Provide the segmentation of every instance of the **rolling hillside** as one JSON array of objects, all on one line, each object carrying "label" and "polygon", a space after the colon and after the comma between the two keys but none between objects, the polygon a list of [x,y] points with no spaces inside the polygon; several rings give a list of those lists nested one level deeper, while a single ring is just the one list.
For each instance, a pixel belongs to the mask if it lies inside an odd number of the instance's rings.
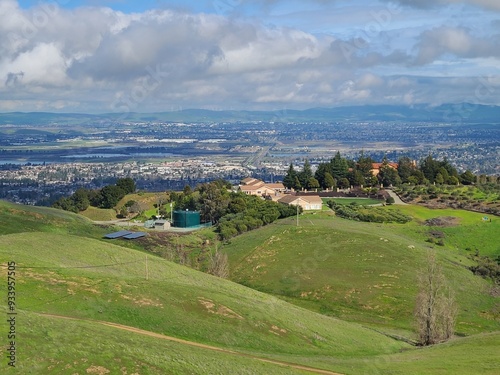
[{"label": "rolling hillside", "polygon": [[[354,317],[364,325],[334,318],[300,307],[291,295],[294,304],[264,293],[184,267],[145,253],[102,240],[102,229],[75,215],[55,210],[18,206],[0,202],[0,249],[1,277],[6,280],[6,262],[16,261],[17,324],[18,368],[11,373],[56,374],[95,373],[152,374],[221,374],[340,373],[349,374],[370,373],[460,373],[467,374],[479,369],[481,373],[492,374],[500,367],[495,355],[500,337],[495,333],[457,339],[447,344],[421,350],[369,328],[365,321],[374,319],[372,315],[365,319]],[[292,223],[282,222],[233,240],[233,250],[238,241],[256,241],[262,235],[261,247],[272,249],[271,237],[279,237],[284,230],[289,230],[299,243],[303,228],[292,232]],[[319,228],[321,221],[332,218],[310,216],[309,228]],[[352,225],[350,234],[357,233],[361,242],[365,227]],[[392,330],[407,331],[406,319],[401,319]],[[398,234],[385,236],[391,241],[406,241]],[[480,329],[473,327],[470,331],[489,331],[494,323]],[[464,355],[480,347],[473,360]]]},{"label": "rolling hillside", "polygon": [[[297,228],[294,220],[283,221],[274,227],[266,227],[233,239],[224,249],[229,255],[232,280],[264,292],[279,296],[290,302],[327,315],[350,321],[361,322],[374,328],[404,336],[411,339],[413,335],[413,312],[416,293],[417,270],[425,264],[428,248],[434,247],[449,283],[455,292],[460,311],[457,327],[457,334],[466,335],[499,330],[499,303],[492,283],[472,274],[466,267],[473,263],[465,256],[471,252],[464,249],[473,241],[480,248],[486,248],[488,254],[494,253],[500,231],[500,219],[496,218],[490,223],[482,223],[482,215],[468,212],[447,210],[443,211],[408,206],[400,208],[415,219],[407,224],[383,224],[355,222],[333,217],[325,213],[303,216]],[[443,228],[423,225],[428,218],[452,215],[456,216],[462,221],[456,226]],[[444,247],[426,242],[430,232],[435,233],[440,232],[444,237]]]}]

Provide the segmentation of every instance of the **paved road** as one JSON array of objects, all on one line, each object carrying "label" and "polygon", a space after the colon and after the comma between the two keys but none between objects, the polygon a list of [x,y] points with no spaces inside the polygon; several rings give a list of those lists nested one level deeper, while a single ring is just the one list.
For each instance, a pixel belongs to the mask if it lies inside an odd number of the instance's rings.
[{"label": "paved road", "polygon": [[58,315],[38,313],[38,315],[70,320],[90,322],[95,324],[99,324],[130,332],[147,336],[175,342],[191,346],[230,354],[242,357],[245,357],[268,363],[289,367],[295,369],[302,370],[317,374],[332,375],[343,375],[334,372],[296,364],[275,360],[268,359],[255,356],[209,345],[199,343],[157,333],[111,322],[77,318]]},{"label": "paved road", "polygon": [[394,198],[395,203],[393,204],[400,205],[407,205],[407,203],[403,202],[400,198],[394,191],[390,190],[386,189],[388,190],[386,190],[391,197]]}]

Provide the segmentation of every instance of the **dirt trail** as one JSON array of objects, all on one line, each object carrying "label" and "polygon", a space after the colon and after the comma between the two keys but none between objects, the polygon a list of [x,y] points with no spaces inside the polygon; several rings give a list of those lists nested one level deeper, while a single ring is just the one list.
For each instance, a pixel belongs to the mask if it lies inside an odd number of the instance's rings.
[{"label": "dirt trail", "polygon": [[238,352],[213,346],[185,340],[174,337],[140,329],[133,327],[111,322],[88,319],[77,318],[59,315],[39,313],[37,313],[38,315],[62,319],[95,323],[110,327],[143,335],[156,338],[170,341],[204,349],[225,353],[257,360],[263,362],[292,368],[294,369],[306,371],[317,374],[336,375],[342,375],[342,374],[329,371],[301,365],[281,361],[258,357],[253,355]]}]

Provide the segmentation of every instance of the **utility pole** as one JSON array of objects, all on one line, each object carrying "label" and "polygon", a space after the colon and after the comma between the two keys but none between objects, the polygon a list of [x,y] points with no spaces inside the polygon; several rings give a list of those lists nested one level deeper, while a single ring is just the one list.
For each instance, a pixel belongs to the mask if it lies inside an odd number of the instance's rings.
[{"label": "utility pole", "polygon": [[297,223],[296,224],[297,228],[299,225],[299,206],[300,198],[298,198],[296,206],[297,209],[296,220]]}]

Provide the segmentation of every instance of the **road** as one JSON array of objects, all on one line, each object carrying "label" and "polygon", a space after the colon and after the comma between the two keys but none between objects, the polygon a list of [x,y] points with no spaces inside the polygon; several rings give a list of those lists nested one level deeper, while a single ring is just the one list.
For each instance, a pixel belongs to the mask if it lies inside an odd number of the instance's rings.
[{"label": "road", "polygon": [[391,197],[394,198],[394,204],[399,205],[407,205],[407,203],[403,202],[400,198],[394,191],[388,189],[386,190]]}]

